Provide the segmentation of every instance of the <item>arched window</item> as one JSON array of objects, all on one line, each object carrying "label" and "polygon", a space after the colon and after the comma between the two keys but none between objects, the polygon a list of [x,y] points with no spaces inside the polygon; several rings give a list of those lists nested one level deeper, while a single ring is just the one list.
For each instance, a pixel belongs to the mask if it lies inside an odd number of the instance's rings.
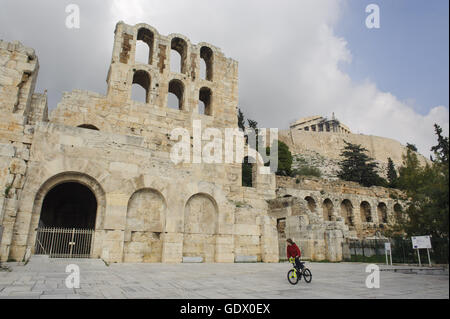
[{"label": "arched window", "polygon": [[93,130],[95,130],[99,131],[99,130],[96,126],[89,124],[84,124],[80,125],[77,127],[81,128]]},{"label": "arched window", "polygon": [[354,226],[353,213],[353,206],[349,199],[344,199],[341,204],[341,214],[344,219],[345,223],[350,226]]},{"label": "arched window", "polygon": [[212,115],[212,108],[211,104],[212,100],[212,94],[210,89],[206,87],[204,87],[200,89],[199,94],[199,114]]},{"label": "arched window", "polygon": [[151,84],[150,76],[147,72],[142,70],[139,70],[134,73],[133,77],[132,88],[132,92],[131,96],[133,100],[141,102],[147,103],[149,102],[150,94],[150,82]]},{"label": "arched window", "polygon": [[364,222],[372,222],[371,209],[369,202],[363,201],[360,206],[361,221]]},{"label": "arched window", "polygon": [[246,157],[243,159],[242,168],[242,186],[247,187],[254,187],[254,182],[256,171],[256,161],[252,158]]},{"label": "arched window", "polygon": [[169,82],[168,98],[168,102],[167,104],[169,108],[172,108],[182,110],[183,108],[184,84],[179,80],[175,79]]},{"label": "arched window", "polygon": [[152,61],[154,37],[153,33],[149,29],[142,28],[138,30],[136,46],[136,50],[135,61],[147,64],[152,64]]},{"label": "arched window", "polygon": [[316,203],[314,199],[312,197],[308,196],[306,197],[305,198],[306,203],[307,201],[307,206],[310,211],[314,213],[316,210]]},{"label": "arched window", "polygon": [[328,198],[326,199],[325,199],[322,206],[323,208],[323,216],[325,221],[330,221],[332,220],[333,212],[333,205],[332,201]]},{"label": "arched window", "polygon": [[200,50],[200,56],[201,60],[200,67],[200,78],[205,79],[209,81],[212,81],[213,77],[213,52],[210,47],[203,46]]},{"label": "arched window", "polygon": [[381,202],[378,205],[377,209],[378,217],[378,221],[381,225],[381,223],[385,223],[385,225],[388,221],[387,211],[387,207],[385,203]]},{"label": "arched window", "polygon": [[187,58],[187,45],[186,41],[180,38],[176,37],[172,39],[171,44],[170,67],[171,72],[181,73],[186,74],[187,68],[186,64]]}]

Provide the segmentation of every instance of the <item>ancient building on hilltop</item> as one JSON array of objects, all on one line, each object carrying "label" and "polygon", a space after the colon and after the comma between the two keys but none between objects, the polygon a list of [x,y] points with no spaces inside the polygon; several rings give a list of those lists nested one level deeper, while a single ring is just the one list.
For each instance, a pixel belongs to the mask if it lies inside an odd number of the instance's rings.
[{"label": "ancient building on hilltop", "polygon": [[[101,258],[108,262],[229,262],[250,261],[277,262],[284,254],[283,237],[287,235],[299,241],[307,258],[341,260],[343,255],[339,245],[347,239],[374,236],[378,230],[395,222],[396,205],[403,203],[389,197],[387,189],[374,191],[355,185],[330,185],[320,180],[296,184],[290,179],[276,179],[273,174],[260,174],[259,163],[254,164],[252,187],[242,187],[242,167],[240,159],[232,163],[174,163],[170,156],[172,148],[177,141],[171,138],[171,132],[178,127],[187,130],[192,138],[195,134],[194,121],[201,121],[202,128],[237,128],[238,82],[238,66],[236,61],[226,57],[218,48],[206,43],[193,44],[181,34],[162,35],[148,24],[128,25],[120,21],[116,26],[111,63],[107,77],[107,95],[77,90],[65,94],[49,116],[46,94],[35,93],[39,64],[35,51],[18,43],[0,42],[0,256],[0,260],[23,260],[34,254],[45,254],[56,257],[82,257]],[[135,60],[137,42],[148,46],[148,61],[141,63]],[[146,93],[143,102],[133,100],[131,91],[136,84]],[[171,51],[176,51],[181,56],[179,69],[171,71]],[[176,96],[177,108],[168,107],[168,95]],[[204,77],[200,71],[202,63],[205,67]],[[196,148],[194,139],[190,148]]]},{"label": "ancient building on hilltop", "polygon": [[351,132],[349,128],[338,120],[333,113],[331,119],[321,116],[313,116],[300,119],[290,125],[290,129],[293,130],[315,132],[328,132],[335,133],[350,134]]}]

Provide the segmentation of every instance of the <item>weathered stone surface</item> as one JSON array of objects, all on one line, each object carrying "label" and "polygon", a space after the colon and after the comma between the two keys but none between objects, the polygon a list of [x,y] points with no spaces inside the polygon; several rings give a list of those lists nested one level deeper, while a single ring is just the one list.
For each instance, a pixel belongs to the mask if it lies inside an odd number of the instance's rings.
[{"label": "weathered stone surface", "polygon": [[[21,260],[35,251],[36,233],[45,201],[52,190],[69,182],[83,185],[93,196],[95,216],[91,256],[109,262],[150,262],[179,263],[190,260],[230,263],[243,260],[274,262],[285,256],[285,239],[290,236],[299,243],[305,255],[313,259],[341,260],[343,253],[340,245],[346,238],[374,236],[381,224],[386,226],[395,222],[394,207],[404,202],[392,198],[401,194],[381,188],[364,188],[351,184],[309,179],[294,180],[261,173],[261,162],[254,166],[253,187],[242,187],[242,163],[173,163],[170,154],[176,141],[171,139],[171,132],[179,127],[194,135],[193,120],[200,120],[202,128],[237,129],[238,81],[238,63],[224,55],[221,50],[207,43],[194,44],[181,34],[162,35],[147,24],[128,25],[120,21],[116,26],[112,59],[107,78],[107,95],[78,90],[65,92],[58,107],[48,116],[47,95],[34,92],[39,65],[33,50],[18,43],[0,42],[0,195],[0,222],[3,232],[0,236],[0,260]],[[148,64],[135,61],[137,41],[143,41],[150,46]],[[178,50],[182,58],[180,70],[170,70],[170,49]],[[142,86],[146,90],[145,102],[133,101],[131,93],[133,84]],[[168,107],[168,93],[179,95],[179,109]],[[200,76],[201,57],[207,66],[205,79]],[[204,103],[204,111],[199,108],[199,99]],[[294,142],[296,151],[302,148]]]}]

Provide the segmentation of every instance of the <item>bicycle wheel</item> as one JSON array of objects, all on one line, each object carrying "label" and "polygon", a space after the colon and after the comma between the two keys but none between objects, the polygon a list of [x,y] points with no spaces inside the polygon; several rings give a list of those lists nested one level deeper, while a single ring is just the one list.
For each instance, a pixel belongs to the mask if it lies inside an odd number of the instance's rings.
[{"label": "bicycle wheel", "polygon": [[288,272],[287,277],[287,278],[290,284],[294,285],[298,283],[299,277],[299,276],[294,269],[292,269]]},{"label": "bicycle wheel", "polygon": [[312,275],[309,269],[305,268],[302,273],[305,281],[306,283],[310,283],[312,279]]}]

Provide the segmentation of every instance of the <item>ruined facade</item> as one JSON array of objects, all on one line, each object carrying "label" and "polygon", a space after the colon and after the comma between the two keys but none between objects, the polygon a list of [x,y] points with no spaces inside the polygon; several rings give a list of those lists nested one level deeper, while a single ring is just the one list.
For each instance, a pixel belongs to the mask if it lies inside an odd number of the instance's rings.
[{"label": "ruined facade", "polygon": [[[77,90],[64,94],[61,101],[49,116],[46,94],[34,93],[39,67],[35,52],[19,43],[0,42],[0,243],[0,260],[23,260],[35,252],[38,244],[44,250],[53,248],[36,240],[37,231],[43,227],[94,229],[90,257],[103,259],[108,262],[224,262],[247,261],[277,262],[284,254],[284,239],[287,235],[298,241],[305,256],[315,259],[341,260],[340,242],[345,238],[375,235],[377,229],[393,222],[392,213],[396,204],[383,189],[368,189],[355,185],[330,186],[324,181],[294,183],[295,179],[276,179],[273,174],[260,174],[260,162],[254,165],[252,187],[242,187],[242,166],[239,160],[232,163],[174,163],[169,156],[176,141],[170,134],[176,128],[186,129],[192,138],[196,133],[192,122],[199,120],[203,128],[237,128],[238,82],[238,62],[224,56],[220,49],[206,43],[193,44],[181,34],[163,35],[147,24],[128,25],[120,21],[116,26],[111,63],[107,77],[107,95]],[[137,42],[143,42],[148,48],[148,61],[141,63],[135,60]],[[139,85],[146,93],[143,103],[132,100],[132,85]],[[177,51],[180,57],[179,70],[171,71],[171,51]],[[168,107],[168,94],[176,96],[178,108]],[[350,213],[344,214],[344,199],[349,199]],[[379,203],[385,203],[380,216],[375,213]],[[366,220],[361,220],[360,208],[365,212]],[[200,72],[201,64],[205,65],[204,76]]]},{"label": "ruined facade", "polygon": [[346,134],[350,134],[351,132],[349,128],[334,117],[334,112],[331,119],[321,116],[313,116],[300,119],[290,125],[291,130],[315,132],[326,132]]},{"label": "ruined facade", "polygon": [[[221,164],[174,164],[170,158],[171,147],[178,141],[170,140],[170,132],[175,128],[186,128],[192,136],[192,120],[201,120],[202,128],[237,128],[236,108],[238,99],[238,63],[228,58],[217,48],[206,43],[194,44],[180,34],[162,35],[145,23],[132,26],[119,22],[116,27],[111,65],[107,77],[108,88],[106,96],[96,93],[76,90],[65,94],[57,107],[48,118],[45,94],[34,93],[39,63],[34,51],[16,43],[0,42],[0,103],[2,112],[0,126],[0,183],[2,190],[0,201],[2,233],[0,247],[1,260],[22,260],[28,254],[35,252],[37,226],[93,228],[95,232],[91,256],[110,262],[178,262],[194,257],[206,262],[233,262],[243,256],[256,256],[258,261],[278,262],[276,221],[268,216],[266,198],[274,197],[274,175],[257,176],[252,188],[241,187],[241,163]],[[135,63],[135,49],[138,39],[149,46],[149,63]],[[147,93],[146,104],[131,100],[132,83],[140,84]],[[170,72],[170,52],[173,48],[181,55],[181,72]],[[168,93],[174,93],[179,99],[179,109],[167,108]],[[69,193],[77,194],[78,201],[66,204],[60,199]],[[200,59],[205,60],[207,67],[206,78],[200,78]],[[205,101],[205,113],[198,112],[198,99]],[[95,217],[82,217],[83,212],[91,212]],[[70,215],[76,216],[77,224],[71,223]],[[249,203],[245,209],[236,203]],[[65,214],[61,220],[58,214]]]},{"label": "ruined facade", "polygon": [[277,219],[277,225],[280,255],[283,259],[286,248],[286,238],[292,238],[301,248],[303,257],[307,259],[337,261],[343,260],[347,252],[343,250],[343,243],[350,239],[366,239],[383,237],[382,232],[402,220],[407,199],[400,191],[381,187],[361,187],[358,183],[339,181],[330,181],[314,178],[291,178],[278,176],[277,181],[277,198],[269,201],[270,215]]}]

